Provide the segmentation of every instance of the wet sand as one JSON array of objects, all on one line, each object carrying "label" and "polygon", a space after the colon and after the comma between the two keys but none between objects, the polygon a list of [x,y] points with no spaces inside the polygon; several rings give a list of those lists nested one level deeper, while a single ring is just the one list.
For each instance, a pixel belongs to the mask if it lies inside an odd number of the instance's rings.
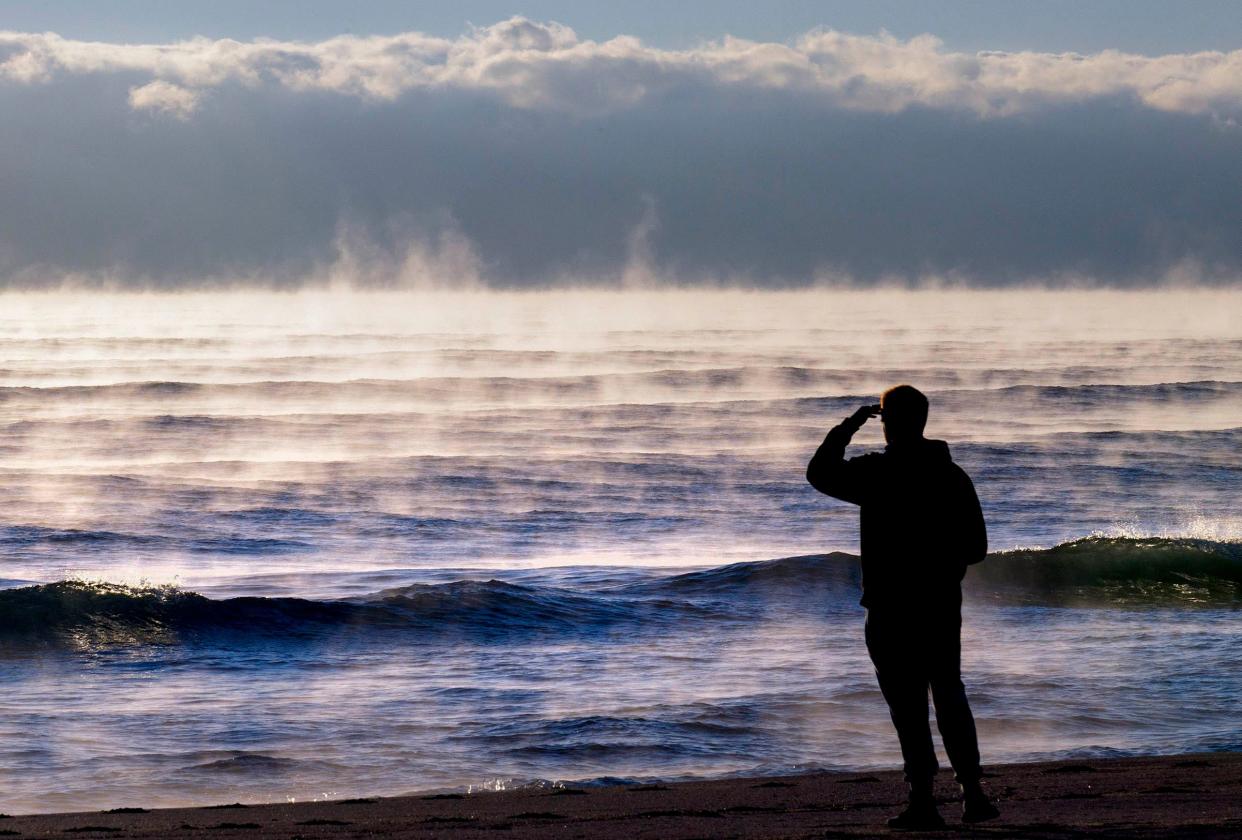
[{"label": "wet sand", "polygon": [[[207,807],[145,811],[119,802],[116,811],[0,818],[0,837],[55,837],[300,838],[339,837],[424,838],[616,838],[620,840],[676,840],[680,838],[828,838],[889,834],[884,821],[901,807],[905,790],[899,772],[888,772],[768,777],[601,788],[566,788],[470,794],[446,794],[248,806],[224,803]],[[1072,838],[1085,837],[1242,837],[1242,752],[1150,758],[1100,759],[990,766],[985,784],[1002,811],[1001,819],[973,827],[961,826],[955,785],[944,771],[937,787],[949,831],[924,836]]]}]

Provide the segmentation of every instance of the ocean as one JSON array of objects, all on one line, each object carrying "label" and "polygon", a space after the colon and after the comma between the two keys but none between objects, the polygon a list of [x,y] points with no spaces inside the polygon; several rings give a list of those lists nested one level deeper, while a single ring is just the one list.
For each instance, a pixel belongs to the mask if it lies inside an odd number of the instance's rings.
[{"label": "ocean", "polygon": [[[1058,757],[1242,750],[1242,294],[1228,291],[638,291],[388,292],[6,293],[0,303],[0,810],[10,813],[333,798],[415,792],[898,766],[898,748],[862,644],[855,509],[818,494],[804,481],[805,464],[828,428],[891,385],[909,381],[931,397],[928,436],[944,439],[978,486],[993,554],[966,576],[962,662],[986,763]],[[855,454],[883,447],[877,424],[855,436]]]}]

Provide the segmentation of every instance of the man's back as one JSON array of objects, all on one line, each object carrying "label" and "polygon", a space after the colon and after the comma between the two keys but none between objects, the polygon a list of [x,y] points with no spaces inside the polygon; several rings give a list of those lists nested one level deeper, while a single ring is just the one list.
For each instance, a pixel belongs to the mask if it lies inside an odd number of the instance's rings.
[{"label": "man's back", "polygon": [[808,480],[821,492],[860,506],[860,536],[864,593],[863,606],[898,602],[912,606],[949,598],[956,607],[960,594],[959,585],[967,565],[983,559],[987,545],[985,525],[974,486],[964,471],[953,462],[945,442],[921,438],[888,446],[885,451],[844,460],[833,445],[817,454],[808,467]]}]

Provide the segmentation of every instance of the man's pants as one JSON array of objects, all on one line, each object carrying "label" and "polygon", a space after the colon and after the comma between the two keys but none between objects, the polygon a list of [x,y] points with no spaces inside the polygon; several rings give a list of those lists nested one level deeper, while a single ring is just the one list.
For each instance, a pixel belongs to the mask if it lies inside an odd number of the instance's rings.
[{"label": "man's pants", "polygon": [[886,607],[868,609],[865,630],[866,644],[900,741],[906,780],[914,790],[929,790],[938,766],[929,725],[928,710],[928,691],[930,687],[935,707],[937,725],[958,782],[964,785],[976,784],[981,776],[980,759],[975,726],[960,674],[960,610],[952,609],[933,614]]}]

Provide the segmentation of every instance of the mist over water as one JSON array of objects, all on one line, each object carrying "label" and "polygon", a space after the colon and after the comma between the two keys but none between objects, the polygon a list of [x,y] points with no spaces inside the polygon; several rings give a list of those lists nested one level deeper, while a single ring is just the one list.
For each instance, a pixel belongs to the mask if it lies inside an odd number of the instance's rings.
[{"label": "mist over water", "polygon": [[[801,768],[892,766],[900,759],[863,647],[853,560],[805,555],[856,551],[857,512],[817,494],[802,480],[806,461],[829,427],[889,386],[907,380],[932,398],[928,436],[943,438],[977,484],[995,552],[968,580],[965,669],[987,762],[1063,754],[1242,748],[1238,614],[1242,417],[1242,300],[1236,292],[564,292],[545,293],[354,293],[129,295],[7,294],[0,302],[0,680],[0,812],[384,793],[540,779],[663,778]],[[857,451],[883,446],[877,425],[856,436]]]}]

